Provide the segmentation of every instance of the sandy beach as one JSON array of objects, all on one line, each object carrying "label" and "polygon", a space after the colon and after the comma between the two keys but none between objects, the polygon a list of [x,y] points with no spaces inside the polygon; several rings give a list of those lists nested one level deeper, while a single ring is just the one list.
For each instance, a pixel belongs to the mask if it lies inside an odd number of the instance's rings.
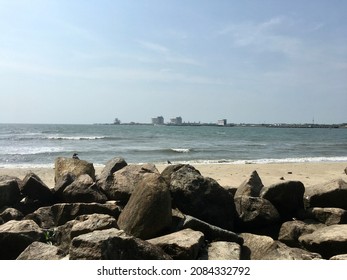
[{"label": "sandy beach", "polygon": [[[340,178],[347,181],[347,176],[344,171],[347,166],[347,162],[341,162],[337,163],[296,163],[274,164],[199,164],[193,165],[199,170],[203,176],[210,177],[218,181],[221,186],[228,187],[238,187],[252,171],[256,170],[265,186],[285,180],[297,180],[302,182],[307,187]],[[47,186],[52,187],[54,186],[54,168],[0,168],[0,175],[10,175],[23,179],[28,172],[32,171],[40,177]],[[158,170],[161,172],[168,165],[157,165]],[[97,175],[101,171],[102,167],[95,167]]]}]

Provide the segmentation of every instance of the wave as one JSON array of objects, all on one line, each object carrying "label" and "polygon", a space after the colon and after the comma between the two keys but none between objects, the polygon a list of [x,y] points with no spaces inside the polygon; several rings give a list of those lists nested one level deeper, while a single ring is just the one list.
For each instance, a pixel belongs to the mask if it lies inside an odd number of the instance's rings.
[{"label": "wave", "polygon": [[171,162],[174,164],[176,163],[191,164],[231,164],[229,165],[236,164],[259,164],[292,163],[309,163],[340,162],[347,162],[347,156],[340,157],[315,157],[293,158],[288,158],[278,159],[270,158],[260,159],[238,160],[224,159],[192,160],[175,162]]},{"label": "wave", "polygon": [[44,138],[44,139],[55,140],[92,140],[105,139],[108,137],[104,136],[49,136]]},{"label": "wave", "polygon": [[170,150],[177,153],[189,153],[191,150],[192,149],[186,148],[171,148]]},{"label": "wave", "polygon": [[60,147],[16,147],[12,146],[7,148],[3,151],[0,153],[3,155],[32,155],[45,154],[63,152],[64,150],[64,148]]}]

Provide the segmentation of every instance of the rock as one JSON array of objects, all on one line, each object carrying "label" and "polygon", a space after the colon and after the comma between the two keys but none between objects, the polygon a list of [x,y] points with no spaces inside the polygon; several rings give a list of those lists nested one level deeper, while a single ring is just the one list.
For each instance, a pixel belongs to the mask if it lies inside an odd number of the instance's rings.
[{"label": "rock", "polygon": [[347,210],[347,184],[343,179],[338,179],[326,183],[314,186],[308,187],[306,188],[304,196],[307,207],[337,208],[341,208]]},{"label": "rock", "polygon": [[119,217],[117,221],[120,229],[122,229],[129,234],[142,239],[148,239],[157,236],[166,229],[170,227],[172,219],[171,197],[167,184],[161,176],[157,173],[150,173],[144,175],[141,181],[134,191]]},{"label": "rock", "polygon": [[341,255],[337,255],[330,258],[329,260],[347,260],[347,254],[339,254]]},{"label": "rock", "polygon": [[315,208],[310,208],[306,210],[306,211],[311,218],[318,220],[318,221],[327,225],[342,224],[347,224],[347,211],[343,209],[339,208],[325,208],[313,207]]},{"label": "rock", "polygon": [[232,231],[234,227],[235,207],[233,199],[229,192],[218,184],[215,180],[207,177],[203,177],[196,169],[188,165],[183,165],[181,168],[171,174],[170,185],[170,189],[173,200],[173,205],[185,214],[193,216],[210,224]]},{"label": "rock", "polygon": [[202,232],[204,235],[206,240],[213,241],[222,241],[235,242],[241,245],[243,244],[243,239],[240,237],[235,233],[209,224],[196,218],[192,217],[193,216],[186,215],[185,219],[182,222],[182,223],[181,227],[184,229],[189,228],[193,230]]},{"label": "rock", "polygon": [[83,215],[79,216],[75,219],[76,223],[74,223],[71,229],[71,238],[73,238],[82,234],[88,233],[97,230],[101,230],[113,228],[118,228],[117,222],[115,218],[109,215],[103,214],[90,214],[88,215]]},{"label": "rock", "polygon": [[69,221],[73,220],[77,217],[81,215],[90,214],[106,214],[111,216],[117,219],[121,211],[119,207],[115,204],[111,204],[107,203],[105,204],[93,203],[61,203],[50,206],[38,208],[35,212],[28,215],[24,218],[27,219],[33,220],[43,228],[50,228],[62,225]]},{"label": "rock", "polygon": [[50,188],[44,183],[42,181],[36,174],[30,172],[26,175],[24,179],[21,187],[21,191],[23,195],[29,197],[30,199],[37,200],[45,204],[49,204],[53,202],[53,194]]},{"label": "rock", "polygon": [[213,260],[240,260],[241,258],[241,245],[233,242],[221,241],[217,241],[209,244],[206,251],[206,255],[205,255],[200,259]]},{"label": "rock", "polygon": [[65,253],[55,246],[40,242],[35,241],[28,246],[17,258],[17,260],[59,260],[63,258]]},{"label": "rock", "polygon": [[262,188],[260,195],[260,197],[266,199],[272,203],[276,208],[281,216],[282,220],[289,220],[294,217],[298,217],[304,210],[303,196],[305,191],[305,188],[302,182],[298,181],[287,181],[271,185],[272,186]]},{"label": "rock", "polygon": [[303,222],[305,221],[294,220],[296,221],[288,221],[282,224],[282,225],[279,232],[278,240],[282,242],[291,247],[302,247],[300,242],[299,241],[299,237],[306,234],[309,234],[320,228],[325,227],[325,225],[310,220]]},{"label": "rock", "polygon": [[299,238],[300,243],[306,248],[311,251],[321,254],[324,258],[328,259],[333,256],[341,254],[347,254],[347,224],[342,225],[333,225],[322,228],[315,231],[313,233],[304,235]]},{"label": "rock", "polygon": [[271,225],[278,223],[280,219],[280,216],[276,208],[267,200],[263,198],[243,195],[244,196],[236,196],[234,199],[235,203],[236,211],[238,215],[238,225],[242,231],[242,229],[254,229]]},{"label": "rock", "polygon": [[0,226],[0,259],[7,260],[16,259],[25,249],[30,244],[35,241],[43,241],[44,239],[43,231],[41,229],[34,221],[28,220],[18,221],[12,220]]},{"label": "rock", "polygon": [[86,233],[92,232],[96,230],[101,230],[113,228],[118,228],[117,224],[116,219],[109,215],[101,214],[91,214],[89,215],[83,215],[79,216],[74,220],[69,221],[63,225],[54,228],[54,244],[60,248],[65,254],[68,254],[71,241],[73,238]]},{"label": "rock", "polygon": [[105,166],[98,177],[97,175],[97,182],[98,186],[104,190],[105,190],[109,189],[112,184],[113,180],[113,173],[127,166],[127,162],[122,158],[121,157],[117,157],[108,161],[105,165]]},{"label": "rock", "polygon": [[24,216],[20,211],[14,208],[7,208],[2,212],[0,214],[0,218],[5,222],[12,220],[21,220]]},{"label": "rock", "polygon": [[259,260],[314,260],[321,259],[321,256],[319,254],[310,252],[302,249],[289,247],[282,242],[273,240],[271,237],[258,235],[247,233],[242,233],[241,235],[244,239],[244,244],[242,250],[242,259]]},{"label": "rock", "polygon": [[55,161],[55,182],[58,182],[64,176],[68,173],[69,173],[73,174],[76,178],[80,176],[81,175],[87,174],[88,175],[95,181],[95,170],[93,164],[83,160],[71,158],[58,157]]},{"label": "rock", "polygon": [[74,174],[70,173],[67,173],[58,178],[58,182],[57,180],[54,187],[54,196],[56,201],[59,202],[63,202],[64,198],[63,199],[63,194],[64,190],[76,180],[76,176]]},{"label": "rock", "polygon": [[345,174],[347,174],[347,166],[344,170]]},{"label": "rock", "polygon": [[166,235],[158,237],[153,239],[147,240],[150,243],[160,247],[169,255],[175,260],[195,260],[198,255],[200,250],[204,244],[204,237],[203,233],[189,229],[183,229],[183,230]]},{"label": "rock", "polygon": [[188,168],[195,172],[196,172],[201,175],[201,173],[196,169],[192,166],[183,164],[177,164],[173,165],[168,165],[161,173],[161,175],[168,184],[170,184],[171,180],[171,175],[175,172],[184,167]]},{"label": "rock", "polygon": [[150,260],[167,260],[171,258],[158,247],[146,241],[127,235],[124,231],[115,229],[106,229],[108,230],[95,231],[75,237],[72,241],[69,252],[71,260]]},{"label": "rock", "polygon": [[239,186],[235,193],[234,197],[243,196],[259,197],[261,191],[263,187],[263,184],[257,172],[258,171],[253,171],[249,177]]},{"label": "rock", "polygon": [[20,190],[18,185],[18,181],[15,178],[6,176],[1,176],[0,179],[0,211],[2,207],[11,207],[17,203],[21,200]]},{"label": "rock", "polygon": [[108,199],[118,201],[124,205],[128,202],[130,196],[146,174],[154,173],[159,174],[159,172],[156,167],[152,164],[145,164],[141,165],[128,165],[117,171],[113,173],[113,181],[111,185],[107,185],[107,189],[104,189],[105,194],[107,195]]},{"label": "rock", "polygon": [[64,189],[62,196],[64,202],[75,202],[93,203],[91,202],[103,203],[107,201],[107,197],[97,185],[89,175],[85,174],[79,176],[75,181]]}]

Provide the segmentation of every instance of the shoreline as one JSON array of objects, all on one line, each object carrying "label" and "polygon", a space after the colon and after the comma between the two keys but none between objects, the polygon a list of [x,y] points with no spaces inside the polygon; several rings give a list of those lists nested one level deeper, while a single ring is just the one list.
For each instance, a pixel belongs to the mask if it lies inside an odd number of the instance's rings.
[{"label": "shoreline", "polygon": [[[336,179],[342,179],[347,181],[347,174],[343,171],[347,166],[347,162],[303,162],[298,163],[271,163],[231,164],[225,163],[203,164],[190,164],[200,171],[203,176],[213,178],[223,187],[237,187],[255,170],[257,171],[265,187],[266,186],[286,180],[300,181],[307,187],[330,181]],[[29,171],[33,172],[40,177],[43,182],[50,188],[54,188],[54,168],[45,167],[17,168],[9,168],[0,168],[0,176],[4,175],[15,176],[22,180]],[[155,164],[160,173],[169,165],[167,164]],[[104,167],[99,165],[94,165],[96,174],[99,174]]]}]

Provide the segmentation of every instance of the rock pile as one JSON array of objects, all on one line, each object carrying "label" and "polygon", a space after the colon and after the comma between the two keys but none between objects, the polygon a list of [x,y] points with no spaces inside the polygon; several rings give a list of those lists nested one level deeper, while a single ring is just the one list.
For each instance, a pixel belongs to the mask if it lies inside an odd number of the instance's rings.
[{"label": "rock pile", "polygon": [[36,174],[30,173],[23,179],[7,176],[0,177],[0,259],[52,259],[87,259],[92,260],[121,259],[154,259],[159,260],[210,259],[279,260],[347,259],[347,183],[340,179],[307,188],[299,181],[283,181],[270,186],[264,186],[257,172],[253,172],[238,188],[230,189],[221,187],[214,179],[205,177],[193,166],[181,164],[168,166],[161,174],[153,164],[128,165],[123,158],[114,158],[107,163],[100,175],[96,176],[93,164],[82,160],[66,158],[58,158],[55,163],[55,188],[49,189]]}]

